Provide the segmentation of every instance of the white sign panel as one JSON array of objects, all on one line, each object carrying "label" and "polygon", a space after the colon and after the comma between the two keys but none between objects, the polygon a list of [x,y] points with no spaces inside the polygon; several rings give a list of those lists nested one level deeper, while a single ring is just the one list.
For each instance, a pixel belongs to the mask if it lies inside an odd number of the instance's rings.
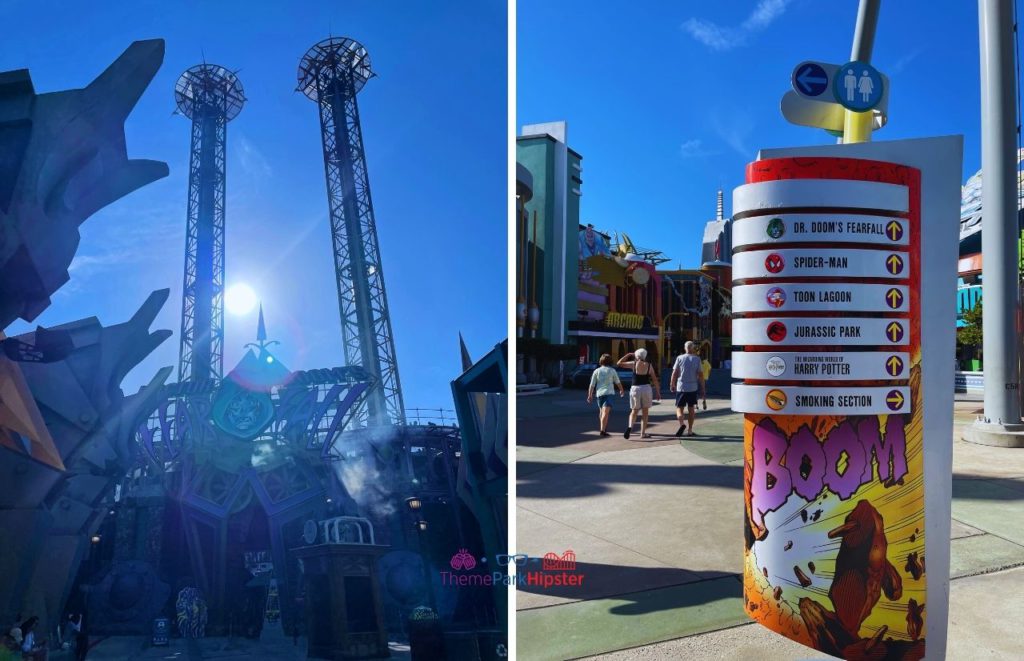
[{"label": "white sign panel", "polygon": [[906,186],[870,181],[826,179],[789,179],[747,184],[737,187],[733,194],[733,215],[747,214],[752,215],[772,214],[775,210],[790,209],[802,209],[816,207],[834,209],[867,209],[900,213],[906,213],[909,209],[909,190]]},{"label": "white sign panel", "polygon": [[750,318],[734,319],[732,323],[732,342],[734,346],[776,345],[783,346],[815,346],[838,345],[844,346],[867,345],[875,346],[890,345],[896,346],[909,344],[909,321],[905,319],[870,318],[806,317],[788,317],[784,318]]},{"label": "white sign panel", "polygon": [[788,415],[869,415],[903,413],[910,413],[910,388],[906,386],[880,387],[845,387],[841,388],[732,384],[732,409],[737,412]]},{"label": "white sign panel", "polygon": [[757,250],[733,253],[733,281],[755,278],[823,277],[848,277],[906,279],[909,273],[909,257],[907,253],[893,250],[836,249],[824,248]]},{"label": "white sign panel", "polygon": [[760,244],[820,242],[835,242],[866,243],[885,246],[905,246],[909,244],[909,234],[907,220],[899,217],[852,214],[820,214],[786,214],[754,216],[734,221],[732,225],[732,242],[734,248]]},{"label": "white sign panel", "polygon": [[860,311],[901,312],[909,309],[909,288],[904,285],[850,283],[780,283],[776,284],[756,284],[737,286],[732,291],[733,309],[736,313],[751,312],[815,311]]},{"label": "white sign panel", "polygon": [[789,381],[794,380],[904,380],[909,377],[909,354],[905,352],[754,352],[734,351],[732,355],[732,377],[736,379],[771,380]]}]

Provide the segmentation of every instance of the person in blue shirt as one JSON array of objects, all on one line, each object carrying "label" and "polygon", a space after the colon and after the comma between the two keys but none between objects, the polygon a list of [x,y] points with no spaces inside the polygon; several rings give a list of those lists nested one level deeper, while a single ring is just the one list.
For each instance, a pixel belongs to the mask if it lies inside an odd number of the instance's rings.
[{"label": "person in blue shirt", "polygon": [[611,354],[603,354],[599,360],[599,366],[592,374],[590,385],[588,391],[587,402],[591,403],[596,394],[599,411],[599,432],[601,436],[609,436],[607,429],[612,407],[612,403],[616,386],[620,397],[624,396],[624,390],[617,371],[611,367],[612,359]]}]

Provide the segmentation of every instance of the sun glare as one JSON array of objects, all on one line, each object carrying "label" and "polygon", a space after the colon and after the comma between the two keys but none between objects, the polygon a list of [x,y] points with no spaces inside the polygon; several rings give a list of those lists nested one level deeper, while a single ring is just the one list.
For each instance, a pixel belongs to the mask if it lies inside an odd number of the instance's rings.
[{"label": "sun glare", "polygon": [[245,315],[252,311],[256,305],[257,301],[256,295],[252,288],[246,284],[242,283],[238,283],[228,288],[225,294],[225,307],[228,312],[235,315]]}]

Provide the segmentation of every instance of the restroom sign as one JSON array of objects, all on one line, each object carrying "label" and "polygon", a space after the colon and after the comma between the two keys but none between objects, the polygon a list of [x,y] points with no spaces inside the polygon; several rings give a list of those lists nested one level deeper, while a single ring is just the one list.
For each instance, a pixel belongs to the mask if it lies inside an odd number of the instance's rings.
[{"label": "restroom sign", "polygon": [[[732,407],[744,414],[745,608],[751,618],[780,633],[835,657],[854,658],[868,648],[877,658],[910,659],[943,657],[948,588],[949,492],[951,453],[952,374],[948,364],[955,319],[952,292],[958,220],[960,147],[958,139],[938,139],[769,151],[747,167],[746,183],[733,191],[733,374]],[[856,93],[875,98],[882,90],[858,79]]]}]

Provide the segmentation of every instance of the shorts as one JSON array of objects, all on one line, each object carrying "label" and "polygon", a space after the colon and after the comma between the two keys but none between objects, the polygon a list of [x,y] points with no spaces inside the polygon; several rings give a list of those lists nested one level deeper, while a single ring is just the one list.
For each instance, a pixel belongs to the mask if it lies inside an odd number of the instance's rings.
[{"label": "shorts", "polygon": [[686,406],[697,407],[698,396],[697,390],[691,392],[681,392],[677,394],[676,401],[676,407],[681,409]]},{"label": "shorts", "polygon": [[638,386],[632,386],[630,390],[630,407],[634,410],[649,408],[652,406],[653,398],[653,393],[651,385],[642,385]]},{"label": "shorts", "polygon": [[612,408],[613,403],[614,395],[597,395],[597,404],[599,409],[605,407]]}]

